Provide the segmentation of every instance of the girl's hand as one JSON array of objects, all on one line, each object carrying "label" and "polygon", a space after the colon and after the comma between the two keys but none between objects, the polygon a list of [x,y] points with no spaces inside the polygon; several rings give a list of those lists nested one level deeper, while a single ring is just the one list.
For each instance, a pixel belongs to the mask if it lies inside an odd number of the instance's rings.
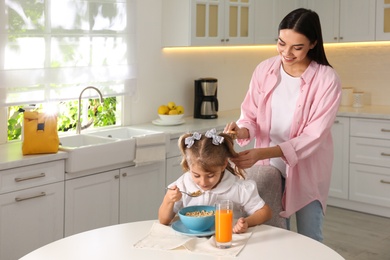
[{"label": "girl's hand", "polygon": [[182,198],[182,194],[179,190],[176,185],[175,185],[167,189],[167,193],[166,193],[165,197],[169,202],[173,203],[178,201]]},{"label": "girl's hand", "polygon": [[238,234],[239,233],[245,233],[248,229],[248,224],[246,220],[244,220],[246,219],[242,217],[238,219],[237,222],[233,228],[233,232]]}]

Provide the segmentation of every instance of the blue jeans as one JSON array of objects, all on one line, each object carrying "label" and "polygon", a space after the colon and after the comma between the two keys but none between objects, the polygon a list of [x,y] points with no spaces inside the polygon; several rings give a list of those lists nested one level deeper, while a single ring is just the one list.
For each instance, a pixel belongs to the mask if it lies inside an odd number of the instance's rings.
[{"label": "blue jeans", "polygon": [[[320,242],[324,241],[323,240],[322,229],[324,216],[320,202],[316,200],[310,203],[295,213],[296,215],[297,229],[298,233],[307,236]],[[287,229],[290,230],[290,219],[287,219]]]}]

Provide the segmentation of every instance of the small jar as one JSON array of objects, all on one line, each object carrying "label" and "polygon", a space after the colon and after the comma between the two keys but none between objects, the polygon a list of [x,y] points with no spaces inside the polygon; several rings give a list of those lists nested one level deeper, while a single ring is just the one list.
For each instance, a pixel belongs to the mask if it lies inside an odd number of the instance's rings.
[{"label": "small jar", "polygon": [[358,108],[359,108],[363,107],[363,102],[364,92],[354,92],[353,95],[353,107]]}]

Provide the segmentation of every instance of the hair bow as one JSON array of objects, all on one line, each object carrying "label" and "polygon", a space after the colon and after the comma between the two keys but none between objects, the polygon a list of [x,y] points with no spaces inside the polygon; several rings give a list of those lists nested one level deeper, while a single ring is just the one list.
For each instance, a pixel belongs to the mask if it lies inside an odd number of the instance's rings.
[{"label": "hair bow", "polygon": [[212,138],[212,142],[214,145],[218,145],[222,143],[224,139],[224,137],[217,135],[216,130],[215,128],[210,130],[205,133],[205,136],[209,138]]},{"label": "hair bow", "polygon": [[185,138],[185,143],[187,148],[193,147],[191,146],[194,144],[195,140],[200,140],[201,138],[201,134],[197,132],[194,132],[192,136]]}]

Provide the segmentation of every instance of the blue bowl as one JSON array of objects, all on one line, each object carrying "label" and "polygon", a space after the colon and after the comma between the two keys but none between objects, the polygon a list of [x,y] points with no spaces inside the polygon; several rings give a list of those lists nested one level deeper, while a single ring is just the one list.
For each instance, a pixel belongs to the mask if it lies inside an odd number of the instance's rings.
[{"label": "blue bowl", "polygon": [[[198,205],[196,206],[189,206],[181,209],[178,214],[181,221],[186,227],[192,231],[201,232],[210,229],[215,223],[215,208],[214,206],[202,205]],[[203,212],[201,211],[210,212],[212,211],[212,214],[208,216],[186,216],[187,211],[188,212]]]}]

